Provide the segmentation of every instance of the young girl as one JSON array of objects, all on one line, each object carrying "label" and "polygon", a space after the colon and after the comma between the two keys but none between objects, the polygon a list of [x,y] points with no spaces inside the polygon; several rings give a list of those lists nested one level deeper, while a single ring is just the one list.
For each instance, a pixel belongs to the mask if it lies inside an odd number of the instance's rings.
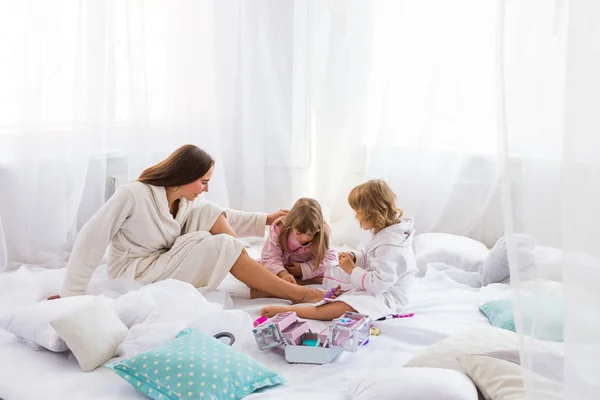
[{"label": "young girl", "polygon": [[269,270],[288,282],[305,284],[322,283],[324,270],[328,267],[337,264],[338,255],[335,249],[330,244],[330,228],[325,224],[320,205],[315,199],[301,198],[295,204],[287,216],[282,217],[274,223],[270,231],[269,237],[262,250],[261,261]]},{"label": "young girl", "polygon": [[372,231],[373,237],[364,250],[354,253],[340,253],[339,258],[339,269],[338,278],[349,284],[350,290],[333,299],[329,299],[311,306],[267,306],[260,311],[263,316],[270,317],[282,312],[295,311],[300,318],[323,320],[330,320],[340,317],[347,311],[357,312],[368,315],[375,319],[402,311],[408,304],[410,291],[417,268],[412,246],[414,231],[412,219],[402,218],[402,211],[395,206],[396,196],[386,182],[379,180],[371,180],[356,187],[350,192],[348,200],[362,229]]}]

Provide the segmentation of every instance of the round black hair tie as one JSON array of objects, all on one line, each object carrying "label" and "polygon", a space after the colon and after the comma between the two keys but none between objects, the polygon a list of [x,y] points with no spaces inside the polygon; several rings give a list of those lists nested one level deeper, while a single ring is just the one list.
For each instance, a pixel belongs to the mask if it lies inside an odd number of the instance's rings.
[{"label": "round black hair tie", "polygon": [[221,338],[226,337],[230,339],[230,343],[227,344],[230,346],[232,346],[235,341],[235,336],[232,334],[228,332],[221,332],[214,335],[214,337],[218,340]]}]

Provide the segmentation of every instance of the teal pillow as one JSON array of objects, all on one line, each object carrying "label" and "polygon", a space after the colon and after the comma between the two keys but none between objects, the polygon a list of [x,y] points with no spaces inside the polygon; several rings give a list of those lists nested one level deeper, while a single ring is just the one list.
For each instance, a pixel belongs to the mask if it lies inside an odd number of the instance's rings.
[{"label": "teal pillow", "polygon": [[[534,337],[541,340],[563,341],[564,317],[564,303],[562,299],[544,297],[533,299],[520,298],[518,303],[522,311],[524,333],[530,334]],[[487,317],[491,325],[500,328],[516,332],[515,323],[514,305],[512,297],[503,299],[490,301],[479,308],[483,314]]]},{"label": "teal pillow", "polygon": [[179,333],[173,341],[162,346],[115,363],[109,363],[104,366],[111,369],[142,393],[155,400],[204,399],[240,399],[258,389],[284,383],[284,379],[260,363],[209,335],[192,329],[186,329]]}]

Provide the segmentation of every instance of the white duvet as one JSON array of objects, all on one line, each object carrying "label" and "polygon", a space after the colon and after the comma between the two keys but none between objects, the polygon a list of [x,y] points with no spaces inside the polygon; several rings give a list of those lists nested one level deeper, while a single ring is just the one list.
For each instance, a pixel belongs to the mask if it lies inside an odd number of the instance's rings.
[{"label": "white duvet", "polygon": [[[150,285],[138,290],[139,285],[130,281],[107,282],[103,276],[103,270],[99,269],[92,280],[90,291],[118,298],[115,303],[134,322],[130,332],[119,348],[117,357],[128,357],[171,340],[184,327],[196,328],[210,334],[225,331],[233,333],[236,337],[235,348],[248,354],[284,376],[289,383],[252,394],[247,398],[274,399],[316,398],[345,399],[353,383],[368,373],[389,369],[392,363],[399,366],[421,350],[439,340],[472,326],[489,324],[478,308],[482,300],[480,290],[449,280],[446,275],[432,273],[416,280],[410,310],[416,315],[412,318],[375,322],[382,335],[372,338],[369,344],[355,353],[344,353],[333,363],[319,366],[287,364],[279,351],[259,351],[252,336],[252,322],[265,304],[287,302],[273,299],[248,300],[248,288],[229,275],[216,292],[201,293],[188,284],[171,280]],[[82,373],[75,359],[66,352],[34,351],[22,344],[14,335],[0,330],[0,398],[4,400],[55,399],[141,399],[146,398],[107,368],[100,368],[91,373]],[[55,293],[60,286],[64,270],[34,270],[24,267],[17,272],[0,275],[0,314],[31,304]],[[310,321],[313,330],[319,330],[325,326],[324,322]]]}]

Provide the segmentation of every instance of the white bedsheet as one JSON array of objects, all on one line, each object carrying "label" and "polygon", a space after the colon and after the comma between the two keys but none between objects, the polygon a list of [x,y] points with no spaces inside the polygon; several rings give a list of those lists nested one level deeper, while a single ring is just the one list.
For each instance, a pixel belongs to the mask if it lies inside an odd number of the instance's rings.
[{"label": "white bedsheet", "polygon": [[[289,383],[252,394],[250,399],[304,399],[308,395],[316,399],[345,399],[352,383],[368,373],[389,368],[391,363],[400,365],[426,347],[446,337],[472,326],[489,324],[477,307],[489,296],[503,296],[502,289],[486,288],[485,292],[451,280],[446,275],[433,272],[416,281],[410,311],[416,313],[413,318],[389,320],[375,323],[382,335],[372,338],[369,344],[355,353],[342,353],[333,363],[319,366],[286,364],[283,355],[275,351],[260,352],[253,339],[251,322],[256,318],[262,305],[287,302],[283,300],[266,299],[250,300],[246,286],[229,275],[216,292],[205,293],[206,298],[215,304],[209,306],[203,302],[205,297],[178,292],[171,295],[167,292],[174,289],[168,285],[163,286],[165,298],[144,323],[134,327],[121,347],[122,354],[127,355],[167,341],[186,325],[212,333],[227,330],[236,334],[235,348],[250,355],[284,376]],[[82,373],[74,358],[67,353],[60,354],[29,349],[11,334],[0,330],[0,400],[55,399],[82,399],[97,400],[146,398],[113,372],[105,368],[100,368],[91,373]],[[0,275],[0,313],[35,302],[55,293],[61,282],[64,270],[32,270],[25,267],[16,272]],[[116,296],[121,292],[137,286],[133,282],[107,283],[103,277],[103,270],[99,268],[92,281],[94,291]],[[319,330],[326,323],[311,321],[312,330]],[[185,308],[173,313],[173,302],[180,302]],[[255,257],[258,253],[258,247],[253,247],[250,252]]]}]

